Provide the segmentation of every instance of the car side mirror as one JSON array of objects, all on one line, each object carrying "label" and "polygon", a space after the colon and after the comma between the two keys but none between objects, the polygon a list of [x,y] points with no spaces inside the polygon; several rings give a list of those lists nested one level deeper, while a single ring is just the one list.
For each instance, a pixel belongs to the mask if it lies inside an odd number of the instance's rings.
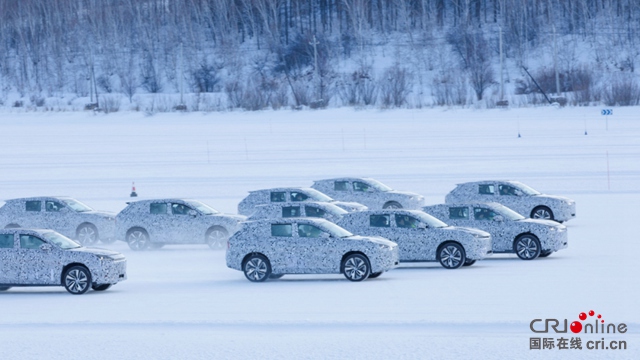
[{"label": "car side mirror", "polygon": [[49,244],[45,243],[45,244],[40,245],[39,249],[42,251],[48,252],[52,250],[52,246]]},{"label": "car side mirror", "polygon": [[497,217],[496,215],[493,219],[493,221],[499,222],[503,222],[504,220],[503,216],[499,215]]},{"label": "car side mirror", "polygon": [[326,232],[322,232],[321,237],[324,238],[330,238],[331,236],[331,234]]},{"label": "car side mirror", "polygon": [[188,210],[187,214],[190,216],[195,217],[196,217],[198,213],[194,210]]},{"label": "car side mirror", "polygon": [[422,223],[419,223],[417,226],[417,228],[422,229],[426,229],[428,228],[426,224]]}]

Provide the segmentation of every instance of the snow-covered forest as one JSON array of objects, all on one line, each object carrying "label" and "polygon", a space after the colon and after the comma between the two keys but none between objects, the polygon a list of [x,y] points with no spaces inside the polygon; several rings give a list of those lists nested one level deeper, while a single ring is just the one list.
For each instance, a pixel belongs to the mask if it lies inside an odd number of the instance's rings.
[{"label": "snow-covered forest", "polygon": [[511,107],[543,103],[561,94],[570,105],[637,105],[640,101],[640,81],[636,68],[640,59],[640,2],[636,0],[16,0],[0,0],[0,103],[6,107],[59,108],[79,102],[114,112],[122,106],[150,111],[181,109],[210,111],[237,108],[252,110],[267,108],[345,106],[397,107],[452,106],[494,107],[501,100],[508,100]]}]

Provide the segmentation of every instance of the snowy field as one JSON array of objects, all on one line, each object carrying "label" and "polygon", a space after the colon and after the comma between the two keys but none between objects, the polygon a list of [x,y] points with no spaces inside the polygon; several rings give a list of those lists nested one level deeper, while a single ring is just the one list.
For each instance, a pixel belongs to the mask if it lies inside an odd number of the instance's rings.
[{"label": "snowy field", "polygon": [[[616,108],[607,125],[598,108],[533,108],[508,110],[453,110],[359,111],[340,109],[322,111],[144,115],[139,113],[99,114],[77,113],[0,113],[0,199],[44,195],[71,195],[97,209],[119,211],[125,206],[133,180],[141,197],[188,197],[202,200],[221,211],[235,213],[237,204],[250,190],[278,186],[309,186],[316,179],[348,175],[373,177],[398,190],[414,191],[425,195],[428,204],[440,203],[457,182],[496,178],[519,180],[543,192],[567,196],[577,201],[577,218],[569,222],[569,248],[543,259],[527,262],[502,254],[453,272],[433,263],[404,265],[375,279],[353,284],[340,276],[286,276],[280,280],[259,284],[249,283],[240,272],[225,268],[224,252],[211,251],[206,246],[180,246],[139,253],[132,251],[122,242],[107,246],[127,255],[129,279],[105,292],[72,297],[61,288],[14,288],[0,295],[0,351],[3,359],[237,359],[242,358],[289,359],[463,359],[640,359],[640,312],[637,305],[640,294],[640,231],[635,227],[640,203],[640,108]],[[578,313],[592,309],[611,323],[627,323],[627,334],[581,334],[582,340],[625,340],[628,350],[529,350],[529,337],[569,337],[573,334],[533,334],[528,325],[535,318],[577,319]]]}]

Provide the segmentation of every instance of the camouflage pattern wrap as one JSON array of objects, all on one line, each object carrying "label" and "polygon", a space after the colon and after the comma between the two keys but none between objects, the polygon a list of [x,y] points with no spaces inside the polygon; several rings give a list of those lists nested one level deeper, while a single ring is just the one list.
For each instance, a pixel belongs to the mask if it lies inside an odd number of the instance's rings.
[{"label": "camouflage pattern wrap", "polygon": [[565,197],[542,194],[522,183],[515,181],[497,181],[489,180],[485,181],[471,182],[460,184],[445,197],[445,203],[450,204],[479,203],[494,202],[499,203],[517,212],[525,217],[537,218],[533,211],[546,207],[552,212],[551,217],[546,219],[561,222],[567,221],[576,217],[576,205],[574,200]]},{"label": "camouflage pattern wrap", "polygon": [[[467,258],[471,260],[480,260],[491,254],[491,238],[490,234],[480,230],[449,226],[421,211],[413,210],[373,210],[347,214],[336,224],[356,234],[367,236],[381,236],[398,243],[401,262],[416,261],[437,261],[437,251],[440,245],[446,242],[451,241],[458,243],[464,248]],[[406,226],[400,223],[406,221]]]},{"label": "camouflage pattern wrap", "polygon": [[343,201],[351,201],[360,203],[372,210],[376,209],[391,208],[398,208],[418,210],[425,205],[423,196],[417,193],[394,190],[372,178],[352,178],[347,177],[341,178],[327,179],[315,181],[312,188],[322,192],[335,199]]},{"label": "camouflage pattern wrap", "polygon": [[[85,266],[91,273],[92,283],[98,285],[115,284],[126,279],[126,258],[121,254],[113,251],[95,248],[90,248],[79,246],[75,248],[65,249],[58,246],[53,242],[47,240],[47,234],[55,232],[51,230],[21,229],[5,229],[0,231],[0,239],[6,240],[8,235],[13,237],[14,242],[12,247],[8,247],[7,243],[0,244],[0,285],[15,286],[26,286],[31,285],[35,286],[62,285],[62,278],[65,267],[71,264],[77,264]],[[50,249],[46,250],[39,248],[21,248],[20,235],[31,235],[50,245]]]},{"label": "camouflage pattern wrap", "polygon": [[251,191],[249,195],[240,202],[238,206],[238,213],[247,216],[253,215],[256,206],[274,203],[295,202],[304,202],[309,201],[326,202],[330,203],[350,212],[367,210],[367,207],[359,203],[351,202],[337,201],[326,195],[312,188],[293,187],[287,188],[276,188]]},{"label": "camouflage pattern wrap", "polygon": [[240,223],[246,220],[244,216],[221,213],[196,200],[171,198],[165,199],[143,200],[129,203],[116,217],[116,235],[119,240],[127,241],[127,235],[131,229],[141,229],[148,234],[151,243],[170,244],[205,244],[208,233],[215,229],[219,229],[226,234],[225,240],[237,231],[241,227]]},{"label": "camouflage pattern wrap", "polygon": [[[398,248],[396,244],[384,238],[356,236],[339,237],[333,229],[336,225],[322,219],[302,218],[251,221],[245,223],[242,229],[229,239],[229,248],[226,255],[227,267],[242,271],[243,260],[248,254],[259,253],[267,257],[271,265],[273,274],[336,274],[341,273],[342,260],[347,253],[356,252],[364,254],[369,260],[372,273],[385,272],[398,265]],[[334,234],[330,237],[301,237],[304,225],[310,225],[320,229],[326,234]],[[291,225],[291,236],[272,236],[272,225]],[[348,234],[343,228],[339,230]]]},{"label": "camouflage pattern wrap", "polygon": [[[8,200],[0,210],[0,224],[1,228],[10,227],[35,228],[52,229],[72,239],[79,239],[81,228],[86,225],[93,227],[97,236],[95,241],[84,241],[80,239],[82,243],[91,244],[99,239],[105,242],[110,242],[114,239],[115,221],[115,213],[94,210],[70,197],[34,197]],[[76,211],[70,204],[82,211]]]},{"label": "camouflage pattern wrap", "polygon": [[[442,204],[423,207],[424,211],[440,220],[452,225],[470,227],[480,229],[491,234],[493,239],[493,253],[514,253],[514,242],[521,234],[532,234],[537,237],[540,242],[542,252],[554,252],[568,247],[568,234],[566,226],[553,221],[536,219],[528,219],[510,211],[505,206],[495,203],[478,203],[474,204]],[[496,219],[497,215],[501,217]]]},{"label": "camouflage pattern wrap", "polygon": [[248,217],[248,220],[273,219],[295,217],[306,217],[321,218],[336,223],[347,211],[331,203],[319,202],[313,202],[306,202],[302,203],[298,202],[272,203],[264,205],[259,205],[255,207],[255,211],[252,215]]}]

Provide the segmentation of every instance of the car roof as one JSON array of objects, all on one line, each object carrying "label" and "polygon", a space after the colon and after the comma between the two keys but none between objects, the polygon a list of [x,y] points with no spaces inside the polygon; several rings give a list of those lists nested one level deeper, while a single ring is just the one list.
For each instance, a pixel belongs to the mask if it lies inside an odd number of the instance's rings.
[{"label": "car roof", "polygon": [[35,200],[54,199],[61,199],[59,200],[65,199],[69,199],[76,200],[75,198],[68,196],[38,196],[36,197],[15,198],[5,200],[5,202],[14,201],[24,201]]},{"label": "car roof", "polygon": [[356,214],[388,214],[386,213],[393,214],[424,214],[424,212],[420,210],[398,209],[378,209],[374,210],[368,210],[352,212],[344,215],[347,216],[353,216]]},{"label": "car roof", "polygon": [[376,181],[378,181],[373,178],[369,177],[337,177],[339,178],[334,178],[318,180],[314,180],[314,182],[321,182],[340,181],[372,181],[370,180]]},{"label": "car roof", "polygon": [[249,193],[253,193],[265,191],[288,191],[297,190],[317,192],[318,190],[308,187],[279,187],[277,188],[271,188],[265,189],[253,190],[249,191]]},{"label": "car roof", "polygon": [[193,201],[200,201],[198,200],[186,198],[159,198],[157,199],[148,199],[133,201],[127,202],[127,204],[137,204],[141,203],[158,202],[165,202],[180,201],[184,202]]},{"label": "car roof", "polygon": [[54,230],[50,229],[30,228],[10,228],[6,229],[0,229],[0,232],[10,232],[25,231],[29,231],[42,234],[45,233],[55,232]]},{"label": "car roof", "polygon": [[482,184],[490,182],[499,182],[517,184],[522,184],[521,182],[513,180],[484,180],[480,181],[476,181],[461,183],[456,184],[457,186],[470,185],[478,184]]},{"label": "car roof", "polygon": [[475,202],[473,203],[462,203],[444,204],[430,205],[433,206],[440,206],[444,205],[448,207],[455,207],[470,206],[474,207],[479,206],[483,206],[495,209],[497,208],[506,207],[506,206],[499,203],[493,202]]},{"label": "car roof", "polygon": [[266,219],[261,219],[246,221],[245,224],[253,224],[257,225],[269,223],[280,223],[299,222],[310,223],[314,224],[319,225],[330,223],[329,221],[321,218],[297,217],[290,218],[286,218]]}]

